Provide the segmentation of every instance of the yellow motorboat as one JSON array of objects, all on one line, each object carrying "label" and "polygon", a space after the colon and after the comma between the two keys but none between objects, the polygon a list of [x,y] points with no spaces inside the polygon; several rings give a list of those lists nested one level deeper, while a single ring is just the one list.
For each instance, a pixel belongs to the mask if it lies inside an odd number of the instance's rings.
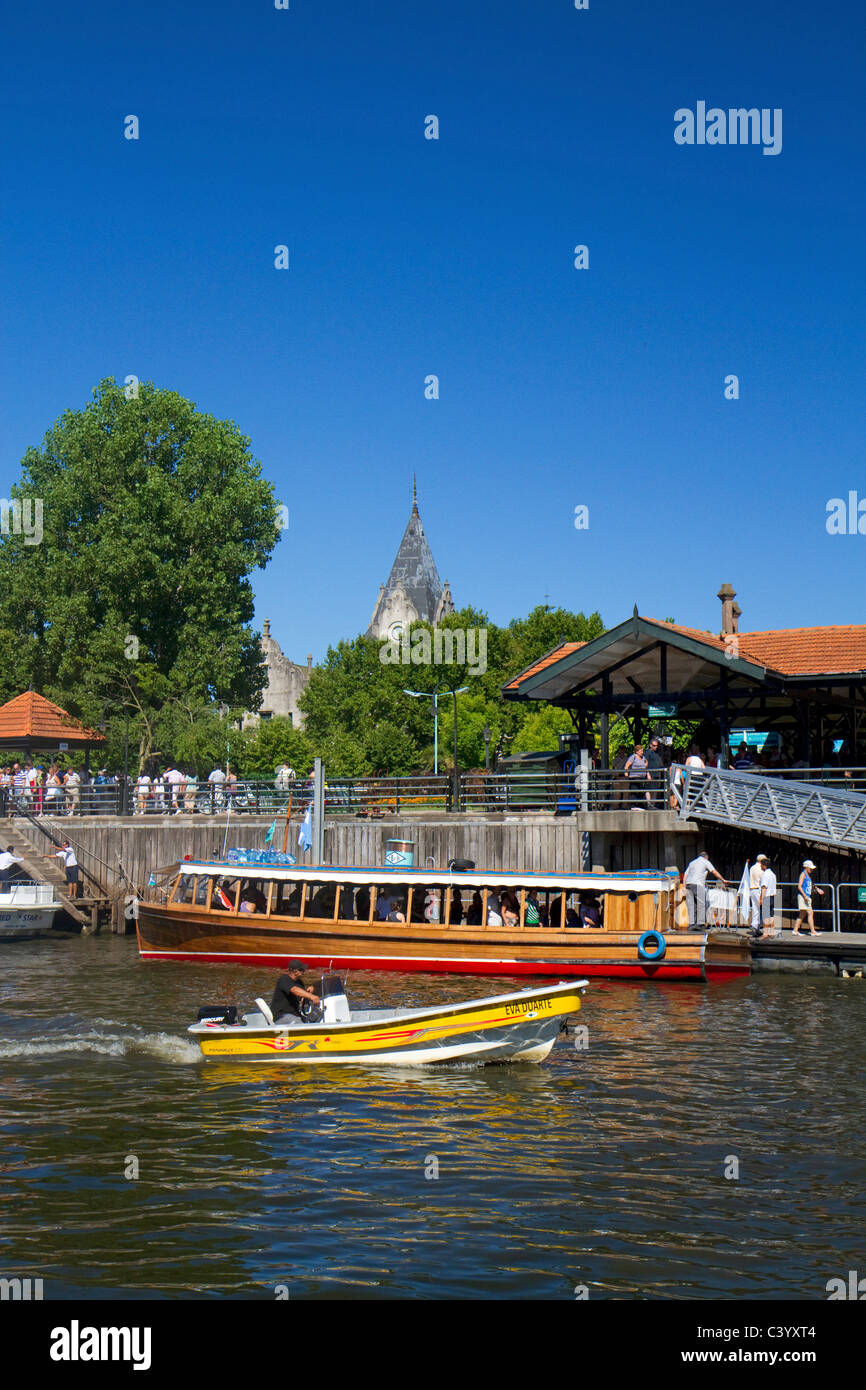
[{"label": "yellow motorboat", "polygon": [[475,1060],[479,1062],[543,1062],[570,1014],[578,1012],[588,980],[571,980],[478,999],[418,1008],[351,1009],[340,976],[326,973],[316,991],[321,999],[321,1008],[308,1008],[306,1017],[276,1022],[266,1001],[257,998],[255,1010],[238,1018],[235,1006],[204,1007],[188,1030],[208,1059],[230,1058],[295,1063],[427,1065],[457,1060]]}]

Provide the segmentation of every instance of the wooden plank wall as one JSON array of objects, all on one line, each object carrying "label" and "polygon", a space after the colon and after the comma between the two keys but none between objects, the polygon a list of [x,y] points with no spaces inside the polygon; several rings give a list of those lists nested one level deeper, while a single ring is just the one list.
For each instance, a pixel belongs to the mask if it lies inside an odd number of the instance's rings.
[{"label": "wooden plank wall", "polygon": [[[452,858],[472,859],[479,868],[492,871],[575,872],[582,868],[580,818],[532,817],[524,820],[494,821],[483,818],[425,822],[416,819],[375,821],[327,821],[325,836],[325,863],[353,867],[384,865],[386,840],[403,838],[415,844],[415,866],[423,868],[429,859],[440,868]],[[206,817],[147,816],[116,820],[105,818],[45,818],[48,826],[60,838],[68,835],[80,859],[110,894],[122,893],[125,881],[119,865],[137,886],[144,887],[151,873],[189,855],[196,859],[222,855],[226,820]],[[665,867],[665,835],[648,830],[615,835],[593,835],[591,862],[602,863],[610,870],[657,869]],[[229,847],[263,848],[270,818],[242,816],[231,820],[227,842]],[[303,862],[296,846],[300,821],[292,821],[287,849]],[[283,825],[278,824],[275,842],[282,849]],[[691,845],[691,836],[681,836],[684,849]],[[35,832],[27,826],[31,840]]]}]

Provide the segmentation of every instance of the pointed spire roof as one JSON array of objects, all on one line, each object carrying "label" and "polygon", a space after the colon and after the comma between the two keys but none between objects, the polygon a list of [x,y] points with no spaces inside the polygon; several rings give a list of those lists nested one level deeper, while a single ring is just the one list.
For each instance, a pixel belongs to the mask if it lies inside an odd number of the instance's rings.
[{"label": "pointed spire roof", "polygon": [[377,627],[377,620],[384,606],[399,587],[421,621],[434,623],[443,590],[443,586],[421,521],[417,503],[417,487],[413,474],[413,495],[412,510],[386,584],[380,595],[369,632],[374,633]]}]

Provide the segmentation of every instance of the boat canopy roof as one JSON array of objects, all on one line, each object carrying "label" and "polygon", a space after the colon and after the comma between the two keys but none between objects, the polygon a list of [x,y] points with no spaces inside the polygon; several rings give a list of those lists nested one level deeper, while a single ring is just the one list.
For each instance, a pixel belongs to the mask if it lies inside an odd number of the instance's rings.
[{"label": "boat canopy roof", "polygon": [[229,879],[272,880],[299,883],[305,882],[344,884],[382,888],[413,883],[427,887],[492,888],[504,887],[550,889],[568,892],[621,893],[643,894],[672,891],[679,881],[675,872],[637,870],[620,873],[580,873],[484,872],[442,869],[395,867],[276,866],[208,861],[185,860],[179,866],[179,872],[191,875],[218,875]]}]

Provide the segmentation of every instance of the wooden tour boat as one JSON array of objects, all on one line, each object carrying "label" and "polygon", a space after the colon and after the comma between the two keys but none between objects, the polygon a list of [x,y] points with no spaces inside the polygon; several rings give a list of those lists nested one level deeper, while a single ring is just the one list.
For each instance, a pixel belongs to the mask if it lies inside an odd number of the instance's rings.
[{"label": "wooden tour boat", "polygon": [[[670,980],[730,978],[750,973],[751,957],[745,933],[688,928],[679,876],[672,872],[517,874],[443,869],[309,867],[186,860],[169,874],[167,890],[152,887],[136,907],[139,953],[146,959],[243,963],[280,969],[289,956],[298,956],[314,968],[449,972],[485,975],[572,976],[577,975]],[[503,894],[515,910],[511,916],[499,912]],[[597,924],[578,926],[578,915]]]}]

